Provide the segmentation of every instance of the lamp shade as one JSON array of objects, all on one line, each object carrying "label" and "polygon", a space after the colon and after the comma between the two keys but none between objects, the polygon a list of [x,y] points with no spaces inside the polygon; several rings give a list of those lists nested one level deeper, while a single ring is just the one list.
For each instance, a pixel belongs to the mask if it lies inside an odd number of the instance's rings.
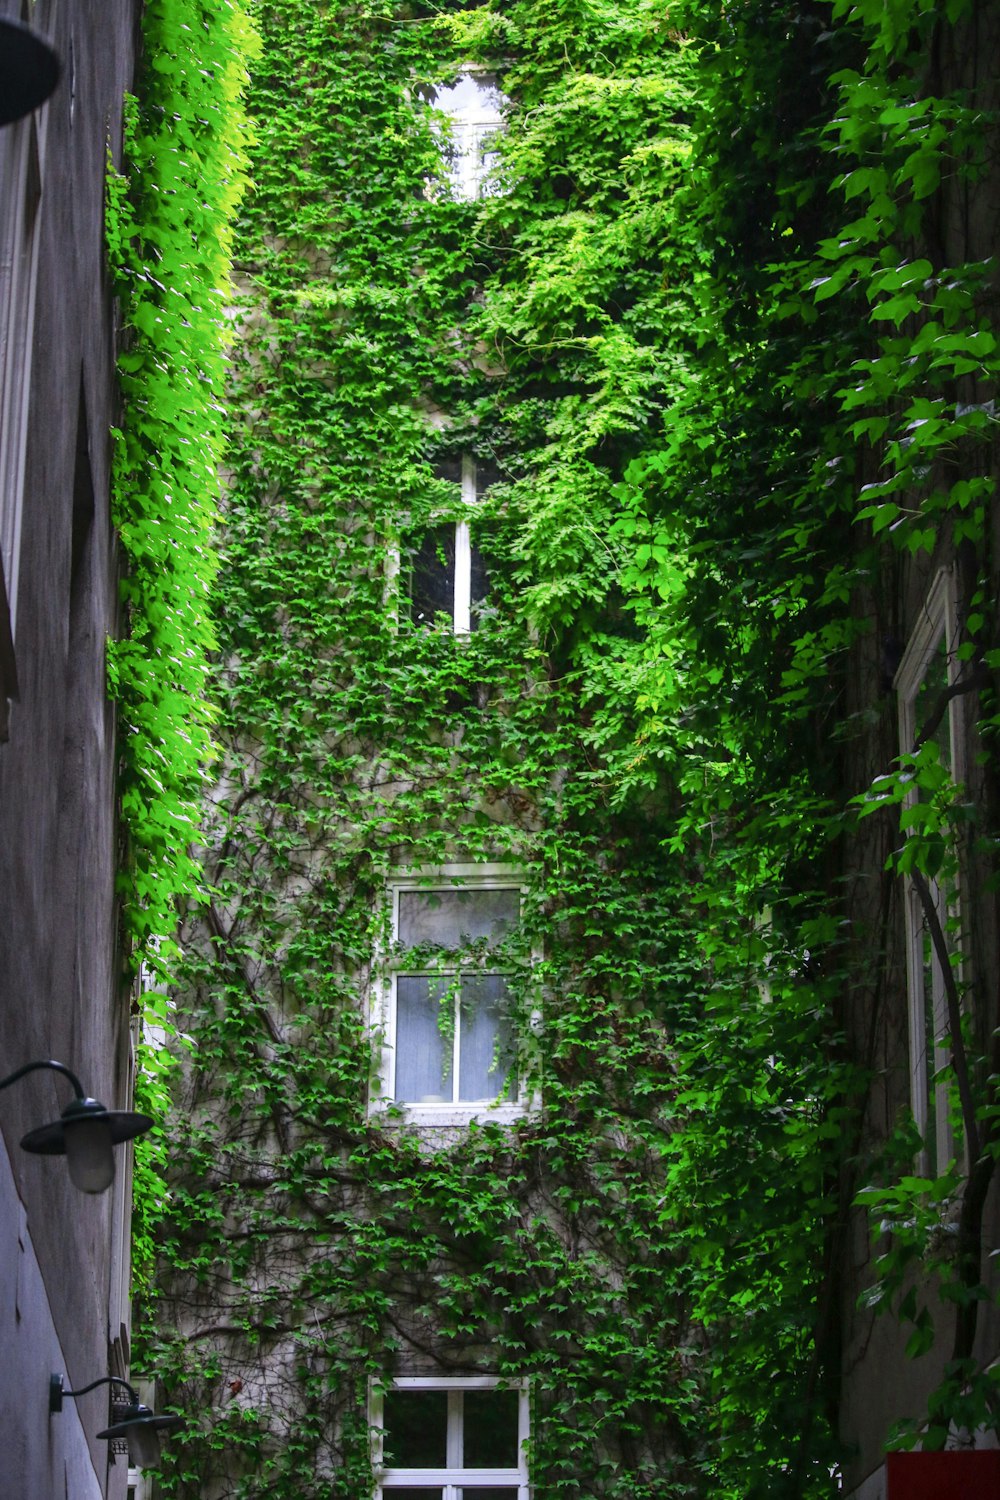
[{"label": "lamp shade", "polygon": [[87,1192],[101,1192],[110,1184],[114,1174],[112,1147],[145,1132],[154,1123],[151,1117],[136,1112],[108,1110],[98,1100],[83,1097],[71,1100],[58,1121],[39,1127],[25,1135],[21,1141],[22,1149],[39,1154],[67,1154],[71,1178],[76,1186]]},{"label": "lamp shade", "polygon": [[99,1439],[114,1440],[122,1437],[127,1441],[131,1464],[138,1468],[152,1468],[158,1464],[160,1456],[160,1432],[173,1430],[183,1425],[183,1418],[172,1414],[158,1415],[142,1403],[136,1402],[127,1407],[119,1420],[96,1435]]},{"label": "lamp shade", "polygon": [[105,1191],[114,1179],[115,1166],[110,1128],[105,1118],[82,1116],[78,1119],[64,1124],[64,1136],[68,1170],[73,1185],[82,1192],[99,1193]]},{"label": "lamp shade", "polygon": [[12,19],[1,19],[0,24],[0,126],[11,123],[36,109],[53,91],[59,79],[61,66],[57,55],[51,46],[26,25]]}]

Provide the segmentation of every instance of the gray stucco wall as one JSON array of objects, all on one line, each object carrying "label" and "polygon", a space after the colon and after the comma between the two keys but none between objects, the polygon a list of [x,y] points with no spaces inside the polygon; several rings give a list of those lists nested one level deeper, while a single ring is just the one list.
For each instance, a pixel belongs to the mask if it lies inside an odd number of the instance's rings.
[{"label": "gray stucco wall", "polygon": [[[48,1413],[48,1383],[50,1372],[63,1372],[67,1361],[51,1316],[46,1286],[41,1274],[24,1205],[18,1196],[8,1153],[0,1145],[0,1346],[4,1350],[0,1377],[0,1432],[3,1436],[3,1471],[11,1487],[7,1492],[48,1500],[97,1500],[104,1492],[101,1480],[90,1453],[83,1420],[95,1431],[101,1426],[92,1419],[103,1412],[101,1392],[95,1392],[86,1406],[67,1399],[60,1415]],[[123,1471],[123,1459],[116,1466]]]},{"label": "gray stucco wall", "polygon": [[[116,845],[114,719],[104,686],[104,643],[117,618],[116,560],[108,505],[111,424],[117,419],[114,316],[102,245],[106,145],[120,159],[122,94],[132,81],[139,10],[136,0],[40,0],[31,24],[52,40],[64,63],[63,79],[48,105],[41,163],[39,242],[15,644],[21,698],[12,705],[9,741],[0,751],[0,1074],[33,1058],[56,1057],[77,1070],[87,1091],[111,1105],[123,1103],[128,1085],[128,999],[120,983],[114,884]],[[72,1401],[50,1427],[45,1400],[49,1370],[64,1369],[68,1384],[82,1384],[108,1372],[109,1346],[121,1329],[110,1325],[114,1195],[86,1198],[70,1186],[63,1162],[25,1155],[17,1144],[24,1131],[60,1112],[71,1094],[64,1081],[40,1072],[0,1095],[0,1235],[0,1338],[4,1492],[43,1500],[66,1495],[81,1500],[104,1490],[108,1444],[85,1438],[103,1426],[107,1400],[95,1392],[79,1417]],[[112,1467],[111,1496],[124,1495],[125,1463]],[[0,0],[0,15],[17,16],[15,0]]]}]

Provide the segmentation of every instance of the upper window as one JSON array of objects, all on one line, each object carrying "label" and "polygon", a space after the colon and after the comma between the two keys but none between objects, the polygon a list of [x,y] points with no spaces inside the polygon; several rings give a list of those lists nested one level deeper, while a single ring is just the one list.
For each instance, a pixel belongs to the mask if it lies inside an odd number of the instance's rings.
[{"label": "upper window", "polygon": [[372,1400],[378,1500],[509,1500],[529,1500],[526,1458],[529,1418],[528,1393],[524,1385],[502,1386],[494,1377],[440,1378],[402,1378]]},{"label": "upper window", "polygon": [[482,555],[474,542],[470,517],[479,492],[477,466],[470,456],[462,460],[459,477],[462,513],[457,519],[439,522],[412,537],[403,554],[404,586],[409,604],[410,619],[417,624],[430,624],[442,616],[448,617],[455,635],[468,635],[475,626],[478,610],[487,594],[487,575]]},{"label": "upper window", "polygon": [[520,923],[521,885],[515,874],[499,866],[451,866],[434,873],[413,872],[399,877],[392,887],[392,951],[378,1020],[382,1036],[381,1089],[383,1099],[403,1106],[413,1121],[429,1124],[463,1123],[483,1111],[500,1118],[522,1112],[527,1102],[519,1062],[520,1045],[512,1007],[510,958],[501,951],[505,940],[514,935]]},{"label": "upper window", "polygon": [[26,438],[38,262],[38,228],[41,197],[41,163],[47,111],[43,109],[0,130],[0,202],[5,207],[0,229],[0,571],[0,730],[4,728],[6,698],[18,694],[13,648],[19,586],[19,567]]},{"label": "upper window", "polygon": [[[949,1122],[948,1088],[939,1075],[950,1059],[951,1051],[945,976],[932,939],[931,919],[914,881],[908,876],[904,882],[907,959],[908,1017],[912,1111],[925,1145],[920,1169],[936,1174],[943,1169],[955,1149]],[[926,739],[951,782],[961,779],[961,698],[956,696],[939,712],[946,691],[959,675],[957,606],[952,573],[942,570],[931,587],[897,673],[900,752],[911,755],[934,718],[938,720]],[[950,944],[950,931],[958,921],[958,888],[930,878],[927,883],[933,915]],[[910,798],[911,806],[921,795],[916,788]]]},{"label": "upper window", "polygon": [[490,76],[465,71],[454,85],[437,89],[433,100],[435,107],[447,117],[448,123],[445,151],[451,183],[456,197],[469,200],[476,200],[489,190],[491,172],[498,160],[497,153],[492,149],[493,139],[503,123],[503,98]]}]

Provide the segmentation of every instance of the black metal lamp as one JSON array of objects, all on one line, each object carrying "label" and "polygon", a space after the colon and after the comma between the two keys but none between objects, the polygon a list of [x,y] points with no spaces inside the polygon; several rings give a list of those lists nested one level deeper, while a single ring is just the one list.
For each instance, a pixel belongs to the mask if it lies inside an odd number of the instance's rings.
[{"label": "black metal lamp", "polygon": [[168,1414],[158,1415],[140,1401],[134,1388],[124,1379],[114,1376],[101,1377],[76,1391],[65,1390],[63,1374],[54,1373],[50,1376],[49,1393],[49,1413],[60,1413],[65,1397],[77,1398],[104,1384],[123,1387],[128,1394],[129,1402],[122,1404],[113,1403],[113,1423],[95,1435],[99,1438],[110,1441],[126,1439],[131,1464],[138,1469],[156,1467],[160,1457],[160,1434],[181,1427],[184,1419],[178,1415]]},{"label": "black metal lamp", "polygon": [[8,124],[30,113],[44,102],[56,87],[61,73],[61,63],[53,48],[32,29],[17,20],[0,19],[0,126]]},{"label": "black metal lamp", "polygon": [[68,1067],[54,1060],[30,1062],[0,1082],[0,1091],[34,1070],[48,1069],[63,1073],[74,1087],[75,1097],[67,1106],[58,1120],[30,1131],[20,1140],[21,1147],[29,1152],[43,1154],[65,1154],[71,1180],[80,1191],[91,1193],[104,1192],[114,1179],[113,1146],[131,1139],[150,1129],[154,1122],[150,1116],[129,1111],[108,1110],[101,1102],[86,1096],[78,1078]]}]

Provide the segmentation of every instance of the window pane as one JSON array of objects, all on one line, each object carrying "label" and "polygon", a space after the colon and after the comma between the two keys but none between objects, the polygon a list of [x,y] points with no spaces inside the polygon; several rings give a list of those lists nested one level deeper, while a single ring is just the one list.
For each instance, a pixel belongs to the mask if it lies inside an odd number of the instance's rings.
[{"label": "window pane", "polygon": [[434,465],[433,470],[435,478],[456,485],[456,499],[460,489],[462,478],[462,458],[453,458],[440,461]]},{"label": "window pane", "polygon": [[447,948],[457,947],[464,941],[486,938],[498,941],[508,935],[517,926],[520,909],[519,889],[467,889],[449,887],[442,890],[401,891],[399,895],[399,941],[407,946],[431,944]]},{"label": "window pane", "polygon": [[936,1030],[935,1002],[938,985],[944,983],[939,978],[939,966],[926,920],[921,909],[921,939],[923,966],[924,1025],[923,1030],[924,1056],[924,1083],[926,1102],[926,1123],[924,1139],[932,1174],[939,1170],[938,1157],[936,1094],[935,1077],[939,1063],[935,1048]]},{"label": "window pane", "polygon": [[[384,1411],[383,1461],[386,1467],[405,1468],[443,1468],[446,1464],[446,1444],[448,1399],[446,1391],[410,1391],[390,1390],[385,1393]],[[426,1496],[441,1493],[439,1489],[393,1489],[397,1500],[410,1493]]]},{"label": "window pane", "polygon": [[419,541],[413,554],[410,589],[411,617],[414,623],[431,623],[436,613],[442,612],[452,617],[454,604],[455,539],[455,526],[451,524],[433,528],[426,532]]},{"label": "window pane", "polygon": [[[518,1500],[518,1486],[503,1486],[471,1487],[467,1485],[459,1493],[462,1500]],[[399,1495],[394,1490],[394,1495]]]},{"label": "window pane", "polygon": [[[518,1417],[520,1396],[517,1390],[469,1390],[464,1393],[464,1417],[463,1426],[464,1448],[464,1468],[516,1469],[518,1464]],[[478,1490],[474,1492],[482,1499],[489,1494],[504,1497],[517,1491],[504,1488],[489,1491]]]},{"label": "window pane", "polygon": [[[426,1487],[413,1487],[412,1485],[398,1486],[390,1482],[383,1482],[383,1490],[387,1496],[392,1496],[394,1500],[442,1500],[443,1491],[440,1486]],[[506,1498],[508,1491],[498,1492]],[[516,1498],[516,1491],[509,1492]]]},{"label": "window pane", "polygon": [[[503,975],[463,974],[461,988],[461,1018],[459,1056],[459,1100],[468,1101],[495,1099],[503,1090],[514,1069],[514,1033],[509,1014],[507,979]],[[516,1393],[487,1393],[487,1399],[495,1402],[503,1396]],[[516,1090],[516,1078],[512,1078],[512,1088]]]},{"label": "window pane", "polygon": [[395,1088],[395,1098],[415,1103],[448,1102],[452,1101],[453,1002],[446,997],[450,985],[446,979],[400,975],[396,981]]},{"label": "window pane", "polygon": [[488,579],[485,561],[482,554],[473,540],[471,547],[470,558],[470,601],[472,608],[471,622],[473,630],[477,622],[477,613],[476,606],[481,604],[486,600],[488,591]]},{"label": "window pane", "polygon": [[[914,703],[914,737],[920,737],[948,687],[948,660],[945,633],[943,627],[920,683]],[[941,763],[950,770],[952,759],[949,710],[945,708],[936,727],[930,737],[938,746]],[[903,746],[907,750],[912,750],[913,746]]]}]

